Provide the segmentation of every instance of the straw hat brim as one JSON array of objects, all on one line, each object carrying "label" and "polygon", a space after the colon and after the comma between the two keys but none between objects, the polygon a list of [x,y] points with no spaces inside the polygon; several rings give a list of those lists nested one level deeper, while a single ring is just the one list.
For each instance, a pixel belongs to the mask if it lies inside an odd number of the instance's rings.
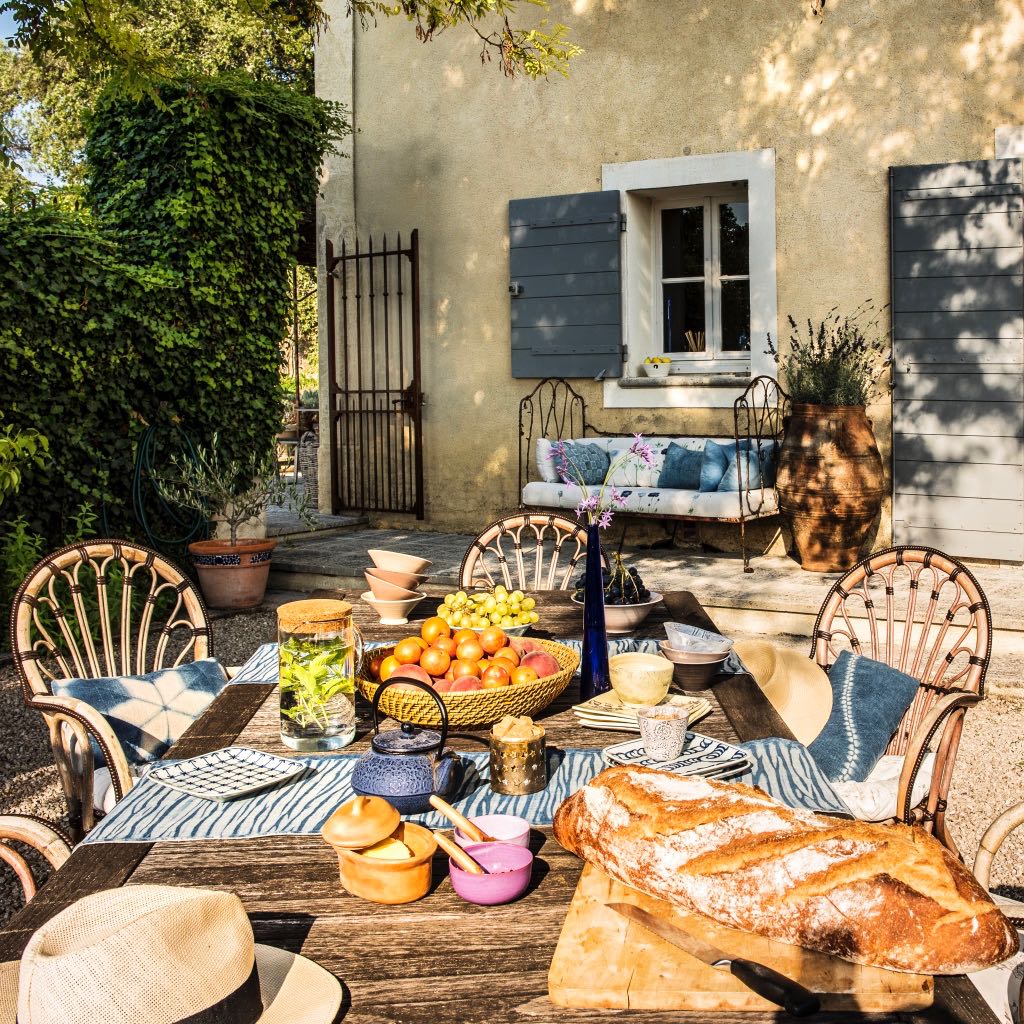
[{"label": "straw hat brim", "polygon": [[[300,955],[266,945],[255,944],[255,954],[264,1008],[258,1024],[333,1024],[342,1001],[342,989],[338,979],[314,962]],[[20,961],[0,964],[0,1024],[16,1024]]]}]

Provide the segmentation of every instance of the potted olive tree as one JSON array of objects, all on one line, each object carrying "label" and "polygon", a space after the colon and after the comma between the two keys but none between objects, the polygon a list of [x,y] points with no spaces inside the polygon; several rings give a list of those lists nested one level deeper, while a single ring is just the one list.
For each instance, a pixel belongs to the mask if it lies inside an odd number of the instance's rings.
[{"label": "potted olive tree", "polygon": [[210,448],[197,448],[194,458],[175,458],[174,473],[156,481],[166,500],[181,507],[197,511],[208,518],[212,527],[222,523],[228,536],[189,543],[189,550],[204,597],[211,607],[233,609],[256,607],[263,601],[276,538],[239,538],[239,530],[245,524],[258,519],[269,505],[281,505],[293,509],[310,528],[316,525],[305,494],[287,486],[280,477],[271,458],[254,456],[242,460],[229,457],[222,452],[215,434]]},{"label": "potted olive tree", "polygon": [[791,414],[780,453],[776,484],[781,514],[791,530],[796,554],[803,569],[814,571],[845,570],[857,562],[861,548],[880,509],[884,490],[884,476],[881,458],[866,409],[870,400],[888,390],[891,346],[887,331],[879,325],[882,313],[865,304],[849,316],[841,316],[834,307],[818,325],[808,319],[805,334],[791,315],[788,319],[791,329],[789,349],[784,355],[776,350],[769,336],[769,351],[776,357],[780,381],[792,400]]}]

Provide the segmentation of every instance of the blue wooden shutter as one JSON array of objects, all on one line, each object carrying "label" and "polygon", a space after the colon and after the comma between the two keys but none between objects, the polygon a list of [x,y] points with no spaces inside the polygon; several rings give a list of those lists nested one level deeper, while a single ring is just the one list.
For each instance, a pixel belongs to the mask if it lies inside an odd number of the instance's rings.
[{"label": "blue wooden shutter", "polygon": [[518,200],[509,202],[512,374],[513,378],[621,376],[623,358],[621,314],[620,199],[617,190]]},{"label": "blue wooden shutter", "polygon": [[932,545],[958,556],[1024,561],[1024,192],[1021,160],[1012,159],[890,169],[892,308],[894,355],[894,529],[896,542]]}]

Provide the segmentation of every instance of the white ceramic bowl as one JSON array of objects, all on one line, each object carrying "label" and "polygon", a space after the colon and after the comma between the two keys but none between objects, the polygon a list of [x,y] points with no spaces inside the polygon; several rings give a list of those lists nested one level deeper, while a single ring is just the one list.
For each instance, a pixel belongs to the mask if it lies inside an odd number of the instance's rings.
[{"label": "white ceramic bowl", "polygon": [[624,704],[636,707],[650,707],[658,704],[666,697],[673,677],[674,665],[661,655],[637,652],[628,652],[616,655],[609,659],[609,671],[612,688]]},{"label": "white ceramic bowl", "polygon": [[684,651],[671,648],[667,640],[660,640],[660,648],[665,657],[674,664],[694,665],[715,664],[725,661],[728,657],[728,652],[724,653]]},{"label": "white ceramic bowl", "polygon": [[409,589],[379,578],[372,575],[372,570],[367,570],[363,573],[374,597],[381,601],[399,601],[422,597],[423,595],[418,591]]},{"label": "white ceramic bowl", "polygon": [[432,565],[431,561],[414,555],[382,549],[369,549],[368,554],[375,567],[389,571],[422,574]]},{"label": "white ceramic bowl", "polygon": [[408,615],[426,595],[420,595],[406,600],[377,600],[371,592],[365,592],[360,595],[361,599],[373,607],[379,616],[382,625],[405,625],[408,621]]},{"label": "white ceramic bowl", "polygon": [[647,377],[654,378],[665,378],[669,376],[671,369],[671,364],[667,363],[662,363],[658,364],[652,363],[643,363],[642,366]]},{"label": "white ceramic bowl", "polygon": [[411,592],[416,591],[429,579],[429,575],[425,573],[416,573],[386,570],[373,567],[369,567],[364,571],[369,575],[405,589]]},{"label": "white ceramic bowl", "polygon": [[[606,630],[608,634],[622,634],[630,632],[646,619],[652,608],[662,601],[662,594],[651,590],[651,597],[649,601],[643,603],[630,605],[605,605],[605,616]],[[582,608],[583,602],[572,598],[573,602]]]}]

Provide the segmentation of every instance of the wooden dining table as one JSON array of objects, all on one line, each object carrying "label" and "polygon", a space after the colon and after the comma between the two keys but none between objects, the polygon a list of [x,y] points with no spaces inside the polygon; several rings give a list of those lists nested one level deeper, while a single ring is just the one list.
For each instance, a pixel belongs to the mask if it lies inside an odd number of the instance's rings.
[{"label": "wooden dining table", "polygon": [[[471,1024],[487,1022],[593,1022],[618,1019],[664,1024],[682,1021],[756,1024],[785,1018],[784,1013],[734,1012],[622,1011],[567,1009],[553,1005],[547,997],[547,970],[583,865],[553,839],[550,827],[535,827],[531,846],[537,856],[532,884],[523,898],[506,906],[480,907],[463,902],[452,890],[443,854],[434,859],[432,890],[423,900],[403,906],[380,906],[349,895],[339,886],[337,857],[318,835],[229,840],[80,845],[29,904],[0,930],[0,961],[17,960],[34,929],[78,898],[101,889],[143,883],[195,886],[236,892],[249,913],[257,941],[305,954],[335,974],[343,983],[344,997],[339,1019],[355,1024]],[[280,743],[276,687],[271,684],[229,685],[171,749],[168,758],[187,758],[234,743],[285,755],[293,753]],[[733,742],[790,733],[749,675],[723,676],[706,692],[713,709],[697,726],[702,733]],[[997,1020],[968,979],[960,976],[936,978],[934,1005],[927,1010],[898,1014],[820,1013],[816,1021],[895,1020],[991,1024]],[[549,747],[600,748],[636,735],[581,727],[571,711],[579,692],[575,682],[537,718],[544,726]],[[531,632],[551,640],[582,636],[582,614],[563,592],[537,594],[540,621]],[[714,625],[692,593],[675,592],[637,629],[637,636],[660,636],[666,619],[714,629]],[[419,621],[434,612],[442,590],[428,587],[429,598],[421,603],[410,626],[382,627],[368,607],[356,599],[353,613],[368,640],[397,640],[417,630]],[[464,750],[486,749],[485,729],[456,729],[450,744]],[[360,697],[358,738],[344,754],[368,748],[369,708]]]}]

